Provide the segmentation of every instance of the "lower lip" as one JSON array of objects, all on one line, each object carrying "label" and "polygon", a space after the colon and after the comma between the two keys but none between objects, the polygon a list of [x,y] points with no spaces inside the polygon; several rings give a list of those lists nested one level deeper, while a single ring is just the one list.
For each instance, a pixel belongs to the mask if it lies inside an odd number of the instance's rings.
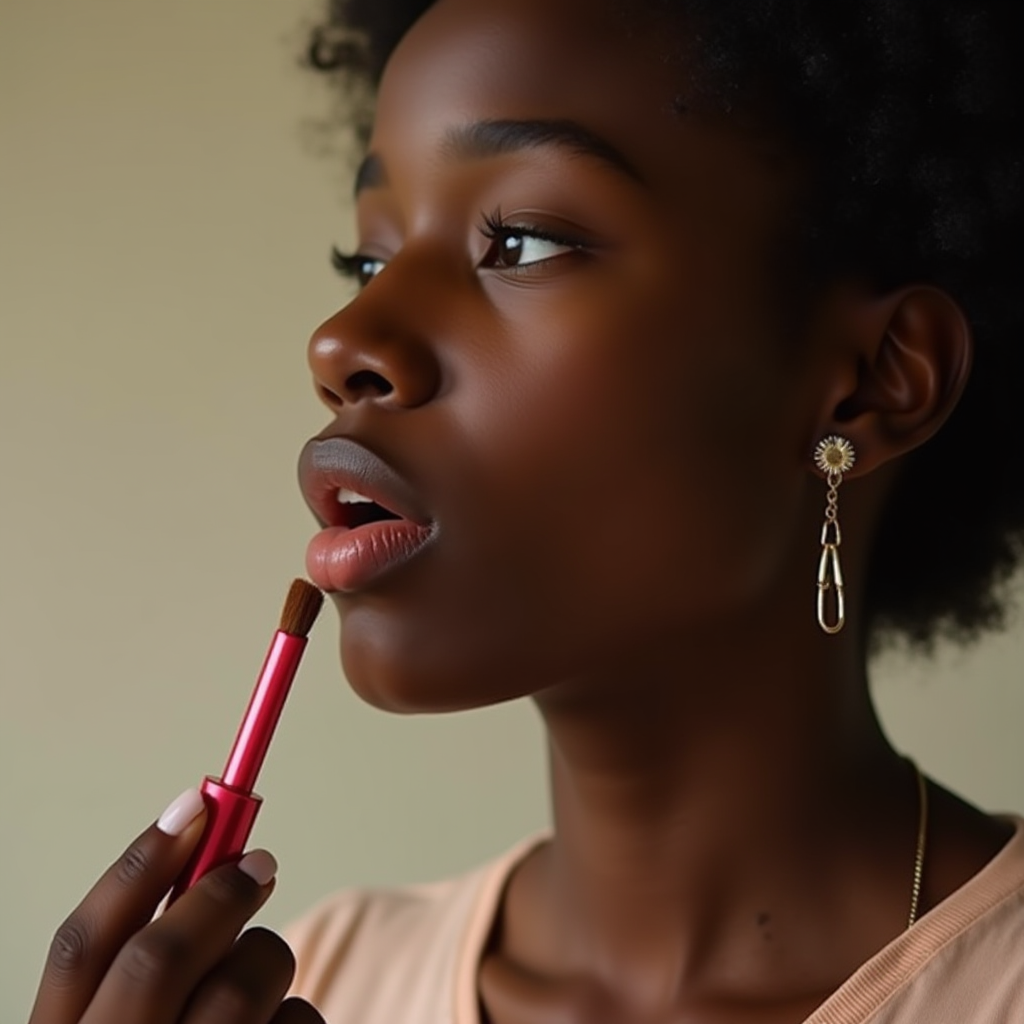
[{"label": "lower lip", "polygon": [[403,520],[388,520],[355,527],[329,527],[312,538],[306,551],[306,568],[311,581],[326,592],[352,592],[362,589],[414,557],[434,536],[434,529]]}]

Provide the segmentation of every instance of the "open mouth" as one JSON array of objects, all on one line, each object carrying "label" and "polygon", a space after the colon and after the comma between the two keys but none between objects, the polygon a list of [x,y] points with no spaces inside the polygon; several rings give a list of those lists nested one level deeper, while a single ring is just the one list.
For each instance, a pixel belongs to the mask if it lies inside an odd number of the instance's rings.
[{"label": "open mouth", "polygon": [[350,529],[376,522],[401,520],[403,517],[358,492],[344,488],[340,488],[337,494],[336,499],[340,509],[340,525]]},{"label": "open mouth", "polygon": [[432,518],[424,512],[413,490],[385,461],[362,445],[348,438],[335,437],[323,439],[314,439],[305,445],[299,460],[299,483],[306,501],[322,528],[351,530],[361,527],[391,524],[391,528],[433,528]]},{"label": "open mouth", "polygon": [[306,552],[306,566],[311,579],[321,588],[331,593],[354,593],[374,583],[378,578],[411,560],[438,536],[437,522],[425,510],[415,490],[379,456],[351,438],[340,436],[313,439],[303,447],[297,473],[305,500],[322,528],[311,540]]}]

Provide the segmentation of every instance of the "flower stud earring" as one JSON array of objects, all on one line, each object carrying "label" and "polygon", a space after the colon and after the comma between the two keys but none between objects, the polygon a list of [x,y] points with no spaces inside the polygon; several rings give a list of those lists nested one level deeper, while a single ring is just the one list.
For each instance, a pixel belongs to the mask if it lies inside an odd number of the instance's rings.
[{"label": "flower stud earring", "polygon": [[[854,466],[856,456],[853,445],[849,440],[836,434],[823,439],[817,446],[814,453],[815,464],[825,476],[828,487],[825,515],[821,536],[822,549],[818,570],[817,593],[817,616],[819,625],[824,632],[831,635],[839,633],[845,625],[845,591],[839,554],[841,534],[838,518],[838,490],[844,474]],[[827,599],[831,591],[835,592],[835,616],[830,620],[827,607]]]}]

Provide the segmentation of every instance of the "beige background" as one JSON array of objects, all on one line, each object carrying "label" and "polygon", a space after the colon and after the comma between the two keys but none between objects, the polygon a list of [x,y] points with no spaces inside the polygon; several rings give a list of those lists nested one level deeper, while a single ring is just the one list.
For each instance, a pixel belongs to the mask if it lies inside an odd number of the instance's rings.
[{"label": "beige background", "polygon": [[[300,570],[311,523],[293,484],[296,450],[323,420],[308,383],[303,354],[307,333],[345,297],[326,260],[331,242],[352,242],[344,212],[342,160],[312,157],[305,122],[327,112],[326,91],[296,63],[307,5],[281,0],[48,0],[0,0],[0,919],[0,1021],[24,1021],[49,933],[107,861],[177,793],[205,772],[219,769],[289,581]],[[268,801],[255,838],[278,854],[282,867],[278,892],[263,918],[278,924],[330,888],[351,883],[421,879],[465,868],[545,822],[541,742],[531,709],[523,705],[443,719],[392,719],[364,707],[351,696],[336,670],[336,623],[329,609],[319,627],[260,787]],[[988,807],[1024,809],[1024,685],[1020,679],[1024,629],[966,656],[944,657],[939,666],[882,665],[879,689],[891,734],[937,775]]]}]

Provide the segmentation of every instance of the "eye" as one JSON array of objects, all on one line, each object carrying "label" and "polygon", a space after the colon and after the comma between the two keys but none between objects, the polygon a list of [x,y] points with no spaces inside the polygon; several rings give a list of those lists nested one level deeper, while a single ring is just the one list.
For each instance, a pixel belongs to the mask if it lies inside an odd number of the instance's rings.
[{"label": "eye", "polygon": [[536,234],[530,234],[526,228],[509,228],[506,232],[493,240],[493,244],[484,258],[483,265],[501,268],[523,267],[544,262],[573,250],[575,246],[554,241]]},{"label": "eye", "polygon": [[356,281],[360,287],[364,287],[387,265],[385,260],[358,253],[348,254],[343,253],[335,247],[331,253],[331,263],[335,270],[343,277]]},{"label": "eye", "polygon": [[546,229],[533,225],[505,223],[500,214],[496,212],[485,217],[481,232],[493,242],[481,262],[481,266],[496,269],[514,270],[532,267],[585,248],[585,244],[580,240],[562,237]]}]

